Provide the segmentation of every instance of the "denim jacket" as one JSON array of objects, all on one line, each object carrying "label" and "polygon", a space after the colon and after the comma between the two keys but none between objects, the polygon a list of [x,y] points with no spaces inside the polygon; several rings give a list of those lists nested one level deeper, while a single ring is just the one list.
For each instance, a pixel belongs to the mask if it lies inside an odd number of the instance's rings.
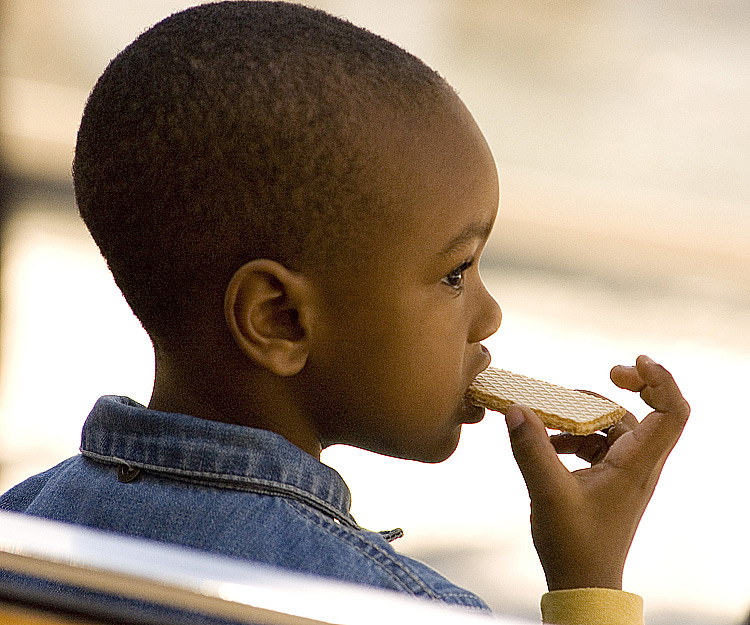
[{"label": "denim jacket", "polygon": [[479,597],[454,585],[424,564],[396,552],[389,543],[399,532],[371,532],[360,527],[350,515],[350,492],[339,474],[273,432],[201,419],[185,415],[152,411],[126,397],[106,396],[97,401],[83,428],[81,454],[17,485],[0,498],[0,508],[171,543],[269,564],[296,571],[392,590],[472,608],[489,609]]}]

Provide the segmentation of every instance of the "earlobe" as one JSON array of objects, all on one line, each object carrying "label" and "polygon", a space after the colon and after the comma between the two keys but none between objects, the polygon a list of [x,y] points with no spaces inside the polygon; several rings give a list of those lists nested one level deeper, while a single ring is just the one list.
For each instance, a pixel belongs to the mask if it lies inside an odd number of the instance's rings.
[{"label": "earlobe", "polygon": [[307,362],[309,344],[308,309],[312,305],[310,284],[304,276],[288,269],[276,261],[265,259],[256,259],[245,264],[236,271],[226,288],[224,307],[226,322],[237,345],[247,357],[277,375],[287,377],[299,373]]}]

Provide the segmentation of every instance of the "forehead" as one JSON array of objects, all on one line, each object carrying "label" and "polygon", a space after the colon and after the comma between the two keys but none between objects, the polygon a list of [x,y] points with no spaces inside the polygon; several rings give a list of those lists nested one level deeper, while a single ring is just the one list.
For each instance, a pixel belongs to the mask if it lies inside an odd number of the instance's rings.
[{"label": "forehead", "polygon": [[497,211],[499,199],[499,185],[495,163],[488,145],[472,116],[458,98],[455,97],[433,114],[417,122],[392,124],[387,130],[384,144],[385,174],[384,178],[385,192],[389,197],[391,210],[385,230],[414,237],[416,232],[426,232],[431,243],[448,252],[472,239],[487,237]]}]

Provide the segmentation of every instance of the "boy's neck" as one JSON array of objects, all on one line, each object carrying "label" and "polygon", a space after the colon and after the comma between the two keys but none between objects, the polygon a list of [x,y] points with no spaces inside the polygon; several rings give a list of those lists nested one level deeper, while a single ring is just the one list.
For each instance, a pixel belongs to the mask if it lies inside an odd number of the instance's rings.
[{"label": "boy's neck", "polygon": [[259,370],[256,375],[245,375],[235,368],[229,375],[225,371],[226,367],[219,363],[209,368],[202,367],[196,370],[192,367],[170,365],[164,358],[157,357],[154,386],[148,408],[153,410],[184,414],[204,419],[273,431],[319,460],[322,447],[321,442],[304,418],[299,414],[289,396],[289,387],[283,380]]}]

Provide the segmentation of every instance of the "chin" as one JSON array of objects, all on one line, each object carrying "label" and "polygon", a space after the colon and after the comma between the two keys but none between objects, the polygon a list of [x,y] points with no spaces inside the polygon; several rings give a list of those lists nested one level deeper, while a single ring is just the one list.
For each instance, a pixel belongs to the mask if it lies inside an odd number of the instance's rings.
[{"label": "chin", "polygon": [[435,464],[440,463],[449,458],[455,451],[457,447],[458,441],[454,445],[449,445],[433,448],[421,448],[417,450],[413,449],[406,450],[401,448],[385,448],[381,446],[371,445],[355,445],[358,447],[367,451],[390,457],[430,464]]},{"label": "chin", "polygon": [[456,450],[460,439],[461,425],[458,425],[449,437],[442,440],[435,440],[431,446],[424,446],[424,441],[419,449],[411,449],[411,454],[401,454],[398,456],[404,459],[433,464],[440,463],[449,458]]},{"label": "chin", "polygon": [[462,424],[460,421],[457,425],[441,436],[435,434],[430,438],[421,437],[415,440],[417,433],[412,433],[408,436],[402,436],[396,439],[362,440],[339,441],[342,443],[351,445],[368,451],[395,458],[433,464],[442,462],[451,456],[455,451],[459,443]]},{"label": "chin", "polygon": [[456,447],[452,447],[454,448],[447,453],[433,455],[429,455],[422,457],[413,458],[413,460],[424,463],[429,464],[437,464],[442,462],[448,459],[455,451]]}]

